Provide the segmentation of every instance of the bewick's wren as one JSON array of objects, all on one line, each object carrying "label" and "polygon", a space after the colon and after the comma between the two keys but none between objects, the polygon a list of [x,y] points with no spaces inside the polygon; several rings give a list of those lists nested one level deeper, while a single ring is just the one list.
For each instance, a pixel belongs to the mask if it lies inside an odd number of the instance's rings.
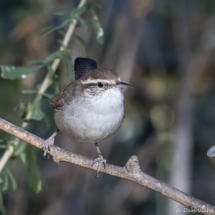
[{"label": "bewick's wren", "polygon": [[50,102],[54,110],[54,115],[56,124],[59,129],[48,139],[44,142],[45,153],[49,148],[49,146],[54,144],[54,138],[59,130],[60,130],[72,139],[78,142],[87,142],[95,144],[99,157],[93,162],[98,164],[97,176],[100,169],[101,165],[106,163],[102,156],[101,152],[98,146],[98,142],[108,138],[115,134],[119,129],[124,118],[124,104],[123,102],[124,98],[120,85],[130,85],[125,83],[121,82],[119,75],[112,70],[104,68],[97,68],[97,65],[95,61],[87,58],[77,58],[75,61],[75,81],[66,86],[63,90],[53,97]]}]

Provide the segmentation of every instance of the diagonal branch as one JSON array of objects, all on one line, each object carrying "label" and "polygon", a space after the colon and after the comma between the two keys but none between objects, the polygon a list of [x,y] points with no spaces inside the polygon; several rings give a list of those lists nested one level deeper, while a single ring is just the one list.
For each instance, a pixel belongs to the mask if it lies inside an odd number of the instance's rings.
[{"label": "diagonal branch", "polygon": [[[149,188],[189,208],[192,209],[192,212],[199,212],[206,215],[215,215],[215,207],[188,195],[177,189],[142,172],[140,168],[137,156],[132,156],[128,161],[124,167],[121,167],[109,164],[106,165],[106,168],[102,167],[101,168],[100,172],[129,180]],[[62,161],[67,162],[87,168],[93,170],[98,170],[96,165],[93,166],[93,160],[83,156],[66,151],[56,146],[51,146],[49,153],[52,155],[55,162],[59,163]],[[1,129],[41,149],[43,144],[44,140],[16,126],[0,118],[0,129]]]},{"label": "diagonal branch", "polygon": [[[40,100],[42,97],[41,95],[45,93],[45,92],[51,84],[52,82],[52,77],[55,72],[61,61],[61,59],[60,58],[56,58],[53,62],[51,66],[53,73],[52,75],[49,73],[46,75],[43,81],[37,96],[38,96]],[[63,42],[59,49],[61,51],[63,51],[68,45],[72,35],[75,29],[77,22],[76,18],[75,20],[74,18],[73,20],[70,24],[64,37]],[[3,155],[0,161],[0,173],[4,167],[11,156],[14,150],[14,148],[11,144],[10,149],[11,150],[6,150]],[[86,2],[86,0],[81,0],[78,6],[78,8],[81,8]],[[26,118],[27,120],[31,118],[32,112],[30,111],[28,111]],[[28,125],[28,123],[27,122],[23,122],[22,124],[22,128],[26,128]],[[13,145],[17,145],[19,142],[19,140],[15,140],[15,144]]]}]

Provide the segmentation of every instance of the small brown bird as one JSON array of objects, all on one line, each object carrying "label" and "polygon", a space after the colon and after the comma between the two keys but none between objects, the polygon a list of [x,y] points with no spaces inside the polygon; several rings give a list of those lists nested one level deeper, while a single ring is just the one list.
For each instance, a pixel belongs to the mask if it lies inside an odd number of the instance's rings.
[{"label": "small brown bird", "polygon": [[112,70],[104,68],[97,68],[97,64],[94,60],[86,58],[77,58],[75,61],[75,80],[68,85],[51,99],[50,102],[54,110],[55,121],[58,129],[50,138],[45,141],[44,146],[45,150],[44,155],[49,147],[54,144],[54,138],[59,130],[61,131],[72,139],[78,142],[86,142],[93,143],[96,147],[99,157],[93,162],[99,166],[96,175],[97,177],[102,164],[106,165],[106,160],[104,160],[98,145],[98,142],[108,138],[115,134],[119,129],[124,118],[124,104],[123,102],[124,98],[120,85],[124,85],[131,86],[128,84],[121,82],[119,75]]}]

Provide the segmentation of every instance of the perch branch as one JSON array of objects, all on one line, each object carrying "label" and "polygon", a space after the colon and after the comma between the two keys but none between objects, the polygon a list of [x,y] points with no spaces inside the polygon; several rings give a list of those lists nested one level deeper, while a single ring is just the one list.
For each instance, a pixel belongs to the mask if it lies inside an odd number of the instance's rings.
[{"label": "perch branch", "polygon": [[[75,18],[71,24],[70,24],[66,33],[64,37],[63,42],[59,50],[62,51],[68,46],[70,39],[73,33],[77,23],[77,21]],[[45,93],[45,92],[51,84],[52,82],[52,75],[51,75],[48,73],[45,77],[40,88],[39,93],[38,91],[38,96],[41,97],[41,95]],[[5,151],[0,161],[0,173],[6,164],[8,160],[11,156],[14,150],[12,144],[10,147],[10,150]],[[53,73],[54,73],[59,65],[61,60],[60,58],[56,58],[52,64],[51,68],[52,68]],[[86,0],[81,0],[78,6],[78,8],[82,7],[86,2]],[[30,111],[28,111],[26,118],[27,120],[31,118],[32,112]],[[22,124],[22,128],[26,128],[28,124],[27,122],[23,122]],[[19,142],[15,143],[18,144]]]},{"label": "perch branch", "polygon": [[[109,164],[106,165],[107,168],[101,167],[100,172],[129,180],[139,184],[147,187],[185,206],[193,211],[199,212],[206,215],[215,215],[215,207],[193,197],[188,195],[177,189],[142,172],[140,168],[137,156],[132,156],[128,161],[124,167],[121,167]],[[50,147],[50,155],[52,155],[55,162],[59,163],[63,161],[78,165],[83,167],[89,169],[96,171],[98,166],[93,165],[93,160],[83,156],[66,151],[54,145]],[[4,120],[0,118],[0,129],[1,129],[41,149],[43,144],[44,140]]]}]

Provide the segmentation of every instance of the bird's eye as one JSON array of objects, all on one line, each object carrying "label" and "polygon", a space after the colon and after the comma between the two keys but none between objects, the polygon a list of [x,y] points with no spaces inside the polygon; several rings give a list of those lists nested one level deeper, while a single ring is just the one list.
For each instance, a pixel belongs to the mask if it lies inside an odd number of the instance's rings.
[{"label": "bird's eye", "polygon": [[98,87],[102,88],[103,87],[103,83],[99,82],[98,85]]}]

